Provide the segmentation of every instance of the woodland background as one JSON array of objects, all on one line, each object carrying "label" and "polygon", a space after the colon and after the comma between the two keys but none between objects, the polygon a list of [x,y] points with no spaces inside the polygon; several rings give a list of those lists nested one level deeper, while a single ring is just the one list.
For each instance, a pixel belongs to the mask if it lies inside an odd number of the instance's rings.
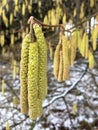
[{"label": "woodland background", "polygon": [[[57,81],[54,77],[53,72],[53,58],[55,49],[59,39],[59,28],[55,27],[43,27],[43,31],[46,38],[47,43],[48,47],[48,64],[47,68],[48,84],[48,94],[43,104],[43,116],[39,119],[34,122],[31,121],[28,116],[25,116],[20,113],[19,94],[20,87],[19,72],[20,66],[19,68],[20,61],[21,45],[22,39],[25,34],[29,32],[29,26],[27,22],[29,17],[33,16],[40,21],[46,24],[52,25],[56,25],[61,24],[68,25],[66,29],[74,28],[73,29],[79,28],[83,31],[89,28],[89,41],[90,39],[93,26],[98,23],[95,23],[98,12],[98,0],[1,0],[0,3],[0,130],[6,130],[6,124],[9,124],[11,130],[18,130],[16,129],[23,130],[98,130],[98,45],[96,51],[93,52],[95,61],[95,65],[92,70],[88,68],[88,60],[84,59],[78,51],[76,57],[74,64],[70,69],[70,80],[59,83]],[[53,50],[53,54],[50,58],[50,53],[49,42]],[[97,46],[98,44],[98,38],[97,40]],[[51,16],[49,19],[49,14]]]}]

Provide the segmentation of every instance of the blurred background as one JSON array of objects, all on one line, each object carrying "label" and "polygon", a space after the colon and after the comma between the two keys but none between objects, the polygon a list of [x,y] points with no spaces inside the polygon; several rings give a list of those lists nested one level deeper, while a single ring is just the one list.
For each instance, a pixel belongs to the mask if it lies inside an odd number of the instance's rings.
[{"label": "blurred background", "polygon": [[[98,130],[98,45],[96,51],[93,51],[95,61],[95,65],[92,70],[88,68],[88,60],[84,59],[78,51],[76,57],[74,64],[70,69],[70,80],[59,83],[57,81],[54,77],[53,72],[53,62],[54,52],[59,39],[59,28],[49,27],[43,27],[43,31],[47,42],[48,50],[48,64],[47,68],[48,84],[48,94],[43,104],[43,116],[39,119],[34,122],[30,119],[29,119],[28,115],[22,115],[20,112],[19,96],[20,84],[19,76],[21,48],[21,43],[23,38],[29,31],[29,26],[27,22],[30,16],[33,16],[44,24],[53,25],[63,24],[65,27],[65,29],[69,29],[73,27],[72,31],[77,28],[83,32],[87,31],[89,38],[89,44],[91,44],[91,37],[93,29],[98,26],[98,0],[0,0],[0,130],[5,130],[7,125],[9,125],[11,130],[18,130],[16,129],[23,130]],[[61,98],[57,98],[54,102],[54,98],[55,98],[61,95],[69,89],[76,81],[75,87],[70,91],[66,95],[64,100]],[[98,44],[98,36],[97,38],[97,46]],[[52,55],[50,54],[52,47]]]}]

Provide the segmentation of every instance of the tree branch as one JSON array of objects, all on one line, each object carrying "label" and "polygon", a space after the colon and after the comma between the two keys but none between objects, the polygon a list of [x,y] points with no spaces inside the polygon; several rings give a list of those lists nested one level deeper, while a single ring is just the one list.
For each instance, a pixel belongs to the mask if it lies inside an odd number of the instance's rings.
[{"label": "tree branch", "polygon": [[72,86],[67,90],[66,89],[64,93],[59,95],[59,96],[54,97],[53,99],[49,101],[50,102],[44,105],[43,104],[43,108],[46,108],[57,100],[61,98],[64,98],[70,91],[76,87],[85,74],[86,74],[88,66],[87,66],[85,70],[77,81],[76,79],[76,83],[75,81]]},{"label": "tree branch", "polygon": [[91,19],[91,18],[96,16],[98,13],[98,12],[95,12],[95,13],[82,21],[78,23],[69,29],[66,30],[65,27],[66,26],[62,24],[54,25],[45,24],[40,21],[34,17],[32,16],[28,19],[28,23],[30,23],[33,18],[33,25],[34,23],[34,22],[39,24],[40,25],[44,27],[58,27],[62,29],[64,29],[62,30],[68,32],[72,33],[71,30],[77,27]]}]

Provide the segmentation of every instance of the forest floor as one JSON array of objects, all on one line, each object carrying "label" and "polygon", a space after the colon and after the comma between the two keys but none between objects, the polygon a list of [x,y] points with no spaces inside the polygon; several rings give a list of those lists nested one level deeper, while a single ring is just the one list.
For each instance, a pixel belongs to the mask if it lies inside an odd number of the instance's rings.
[{"label": "forest floor", "polygon": [[[27,117],[29,116],[25,116],[20,113],[19,96],[20,83],[19,78],[19,70],[20,52],[20,48],[16,46],[16,47],[13,51],[9,50],[9,51],[3,53],[3,55],[0,55],[0,130],[5,130],[5,125],[7,121],[8,121],[11,127],[11,130],[60,130],[98,130],[98,64],[95,64],[95,65],[94,69],[90,70],[88,67],[88,61],[81,58],[78,58],[70,69],[70,80],[60,83],[58,83],[53,74],[53,60],[48,60],[47,74],[48,78],[48,94],[44,102],[43,103],[43,116],[35,122],[31,122],[33,121]],[[18,105],[13,104],[13,97],[17,97],[18,101]],[[96,60],[97,58],[96,63],[98,63],[98,54],[97,50],[95,54]],[[4,79],[4,90],[2,90],[2,82]],[[17,69],[17,73],[15,77],[15,72]],[[14,63],[16,59],[17,63]],[[2,91],[4,91],[4,95],[3,93]]]}]

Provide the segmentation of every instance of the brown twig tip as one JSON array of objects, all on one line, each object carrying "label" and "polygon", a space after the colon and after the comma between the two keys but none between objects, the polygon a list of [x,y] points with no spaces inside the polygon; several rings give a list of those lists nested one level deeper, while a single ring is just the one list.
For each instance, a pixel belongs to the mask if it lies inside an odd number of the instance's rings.
[{"label": "brown twig tip", "polygon": [[29,23],[33,22],[34,18],[35,17],[31,16],[30,17],[28,20],[28,24],[31,24]]}]

